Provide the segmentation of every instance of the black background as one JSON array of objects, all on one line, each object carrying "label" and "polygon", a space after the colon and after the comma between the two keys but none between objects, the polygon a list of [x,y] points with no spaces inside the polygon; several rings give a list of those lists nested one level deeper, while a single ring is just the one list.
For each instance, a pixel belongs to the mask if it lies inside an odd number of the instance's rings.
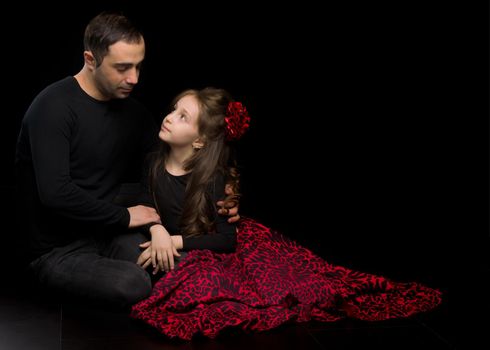
[{"label": "black background", "polygon": [[[90,19],[102,10],[121,10],[143,29],[147,45],[147,54],[135,97],[144,102],[159,119],[171,98],[183,89],[210,86],[223,87],[246,104],[252,117],[250,130],[238,145],[244,195],[240,207],[241,215],[252,217],[298,241],[333,263],[398,279],[417,280],[445,289],[463,271],[462,256],[482,257],[489,252],[482,242],[488,238],[488,28],[482,28],[488,9],[476,9],[482,18],[471,17],[467,10],[445,4],[429,7],[425,4],[385,5],[362,4],[338,5],[271,5],[269,10],[256,6],[193,4],[174,6],[153,2],[99,2],[76,9],[72,3],[61,6],[44,2],[34,8],[13,10],[8,14],[11,25],[2,22],[3,133],[1,149],[4,168],[1,179],[7,192],[13,180],[12,169],[16,138],[22,116],[35,95],[51,82],[76,73],[82,68],[83,30]],[[8,223],[12,216],[6,216],[3,222]]]}]

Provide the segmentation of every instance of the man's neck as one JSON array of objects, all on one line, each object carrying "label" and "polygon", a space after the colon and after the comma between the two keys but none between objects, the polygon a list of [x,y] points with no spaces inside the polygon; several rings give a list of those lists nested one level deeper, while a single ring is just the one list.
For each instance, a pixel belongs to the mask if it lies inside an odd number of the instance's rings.
[{"label": "man's neck", "polygon": [[101,94],[101,92],[97,88],[93,79],[85,65],[74,77],[77,81],[83,91],[93,98],[100,101],[108,101],[109,99]]}]

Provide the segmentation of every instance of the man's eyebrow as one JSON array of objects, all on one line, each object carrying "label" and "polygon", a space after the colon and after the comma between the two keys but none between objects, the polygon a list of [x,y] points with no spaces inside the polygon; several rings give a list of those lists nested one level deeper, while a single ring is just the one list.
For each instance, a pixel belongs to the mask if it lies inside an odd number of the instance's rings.
[{"label": "man's eyebrow", "polygon": [[121,67],[130,67],[135,65],[133,63],[125,62],[117,62],[119,63],[115,63],[114,66]]}]

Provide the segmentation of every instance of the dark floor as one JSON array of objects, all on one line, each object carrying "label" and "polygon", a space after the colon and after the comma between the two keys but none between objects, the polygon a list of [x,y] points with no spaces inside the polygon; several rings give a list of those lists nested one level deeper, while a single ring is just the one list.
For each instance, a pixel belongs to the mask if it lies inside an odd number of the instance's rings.
[{"label": "dark floor", "polygon": [[205,338],[196,338],[190,342],[170,340],[146,325],[128,318],[126,313],[121,311],[112,311],[70,301],[64,301],[43,292],[13,273],[4,272],[4,281],[8,281],[10,286],[4,285],[0,288],[0,350],[14,350],[61,349],[65,350],[94,349],[242,349],[350,349],[366,348],[387,349],[467,349],[486,348],[486,346],[473,347],[478,335],[477,325],[482,324],[474,319],[467,319],[458,317],[464,313],[464,305],[458,302],[460,296],[450,291],[445,291],[445,301],[441,306],[430,312],[411,318],[377,322],[370,322],[347,320],[329,323],[288,324],[274,330],[252,334],[246,334],[240,331],[233,330],[213,340]]},{"label": "dark floor", "polygon": [[[410,318],[376,322],[348,320],[326,323],[287,324],[276,329],[259,333],[246,333],[236,330],[231,330],[213,340],[201,337],[188,342],[168,339],[147,325],[131,319],[125,312],[108,310],[82,303],[57,297],[39,289],[18,269],[18,262],[22,247],[18,240],[9,240],[5,235],[3,252],[0,256],[0,272],[2,276],[0,287],[0,350],[48,350],[113,349],[256,349],[371,349],[486,349],[490,348],[487,333],[490,328],[487,316],[490,312],[488,298],[488,278],[490,274],[487,258],[477,259],[469,265],[460,264],[461,258],[456,259],[451,250],[449,254],[436,256],[431,260],[424,260],[422,256],[416,256],[406,268],[395,255],[388,256],[394,264],[383,262],[369,264],[366,255],[357,262],[352,261],[353,267],[363,271],[388,273],[386,276],[418,281],[439,289],[443,292],[443,303],[436,309]],[[475,256],[487,257],[488,251],[484,249],[472,251]],[[338,256],[334,259],[343,265],[342,257]],[[9,213],[5,212],[4,222],[9,220]],[[465,249],[462,245],[458,251],[462,254]],[[345,261],[348,265],[348,256]]]}]

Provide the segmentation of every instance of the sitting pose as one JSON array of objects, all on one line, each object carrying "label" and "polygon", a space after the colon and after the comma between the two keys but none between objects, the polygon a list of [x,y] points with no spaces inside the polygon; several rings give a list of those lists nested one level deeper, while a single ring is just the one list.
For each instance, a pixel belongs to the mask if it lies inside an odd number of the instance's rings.
[{"label": "sitting pose", "polygon": [[[158,128],[150,112],[130,94],[137,85],[145,53],[145,41],[142,34],[126,17],[116,13],[103,12],[92,19],[86,27],[84,37],[83,68],[73,76],[68,76],[48,86],[35,98],[24,116],[17,143],[15,163],[19,234],[25,242],[19,250],[19,259],[24,260],[35,280],[48,289],[95,302],[99,304],[125,308],[149,296],[152,289],[151,276],[136,263],[141,252],[138,245],[147,238],[134,229],[152,222],[160,222],[160,217],[153,207],[129,204],[123,188],[127,183],[138,182],[143,158],[158,144],[157,132]],[[238,220],[236,206],[225,213],[229,220]]]},{"label": "sitting pose", "polygon": [[[408,316],[435,308],[441,300],[439,291],[414,282],[404,283],[330,264],[310,251],[284,236],[249,218],[242,218],[237,228],[216,214],[213,203],[223,196],[224,183],[233,183],[232,163],[229,158],[231,141],[238,139],[248,127],[250,119],[244,106],[238,102],[234,102],[224,90],[211,88],[185,91],[176,98],[175,109],[162,122],[159,137],[163,140],[162,151],[153,159],[148,178],[148,193],[163,222],[150,224],[151,241],[142,245],[145,249],[137,263],[145,267],[152,263],[155,271],[161,270],[170,271],[157,281],[149,298],[141,301],[132,307],[131,316],[147,323],[169,337],[190,339],[197,334],[214,337],[227,327],[240,327],[245,330],[268,330],[286,322],[333,321],[347,317],[373,321]],[[182,250],[188,253],[173,270],[174,260]]]},{"label": "sitting pose", "polygon": [[[150,163],[148,174],[143,176],[143,186],[147,190],[143,195],[142,204],[155,207],[161,217],[161,222],[155,222],[145,225],[151,235],[151,242],[140,245],[147,249],[139,256],[138,263],[145,268],[152,263],[155,273],[160,270],[168,271],[174,268],[174,258],[180,256],[179,250],[208,249],[218,252],[233,252],[236,244],[236,223],[230,223],[226,216],[219,215],[214,203],[232,203],[227,206],[236,207],[238,194],[238,174],[229,156],[230,152],[228,141],[240,137],[248,126],[248,114],[239,102],[232,102],[227,92],[221,89],[207,88],[200,91],[191,90],[185,91],[176,98],[173,111],[164,118],[159,133],[162,142],[160,149],[149,156]],[[234,194],[225,198],[225,186],[231,187],[228,192]]]}]

